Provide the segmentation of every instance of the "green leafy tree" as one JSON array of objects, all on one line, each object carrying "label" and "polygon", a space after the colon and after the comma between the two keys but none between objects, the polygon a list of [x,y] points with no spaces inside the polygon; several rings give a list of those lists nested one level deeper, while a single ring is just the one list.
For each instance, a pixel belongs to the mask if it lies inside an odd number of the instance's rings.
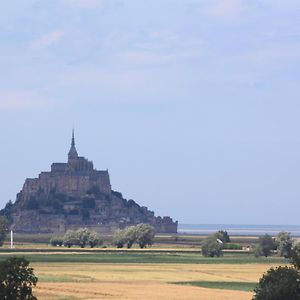
[{"label": "green leafy tree", "polygon": [[286,258],[290,258],[292,254],[293,240],[290,233],[282,231],[283,232],[279,232],[276,238],[276,241],[278,253],[279,255]]},{"label": "green leafy tree", "polygon": [[82,248],[84,248],[87,244],[89,240],[89,237],[90,233],[89,229],[85,228],[79,228],[76,232],[75,234],[76,238],[76,243]]},{"label": "green leafy tree", "polygon": [[138,245],[139,243],[140,248],[143,248],[147,246],[148,245],[152,245],[154,242],[154,238],[155,234],[154,229],[151,225],[142,223],[135,226],[136,236],[135,235],[136,240],[135,240]]},{"label": "green leafy tree", "polygon": [[91,248],[93,248],[102,244],[102,241],[99,235],[96,231],[90,231],[90,233],[88,237],[88,243]]},{"label": "green leafy tree", "polygon": [[76,232],[72,230],[68,230],[65,234],[63,238],[63,243],[66,247],[70,248],[71,246],[78,245],[78,241],[77,237]]},{"label": "green leafy tree", "polygon": [[258,286],[254,289],[255,294],[252,300],[300,300],[300,276],[298,271],[294,268],[285,266],[286,267],[282,267],[272,268],[267,271],[260,280]]},{"label": "green leafy tree", "polygon": [[132,246],[136,241],[137,237],[137,233],[136,226],[129,226],[125,228],[124,235],[125,241],[127,245],[127,248],[131,248]]},{"label": "green leafy tree", "polygon": [[219,242],[218,241],[215,236],[216,235],[213,235],[208,237],[203,241],[202,248],[202,255],[206,257],[219,257],[223,255],[222,248],[223,250],[223,244]]},{"label": "green leafy tree", "polygon": [[223,230],[221,230],[219,231],[214,234],[216,238],[220,240],[224,243],[229,243],[231,242],[230,237],[228,234],[228,232]]},{"label": "green leafy tree", "polygon": [[125,230],[117,229],[114,234],[113,239],[113,244],[118,248],[123,248],[126,242],[125,235]]},{"label": "green leafy tree", "polygon": [[154,229],[151,225],[142,223],[139,224],[135,226],[129,226],[122,230],[120,229],[116,230],[114,234],[113,240],[113,244],[117,246],[117,248],[123,248],[126,244],[127,248],[131,248],[132,247],[134,243],[136,243],[142,248],[146,247],[148,245],[152,245],[154,242],[154,238],[155,234]]},{"label": "green leafy tree", "polygon": [[0,263],[0,299],[7,300],[38,300],[32,293],[32,288],[37,285],[38,278],[34,275],[33,268],[29,267],[29,263],[26,259],[17,257],[12,257]]},{"label": "green leafy tree", "polygon": [[275,241],[270,235],[266,234],[263,236],[259,237],[258,244],[254,252],[255,254],[255,256],[263,256],[267,257],[271,255],[272,251],[276,249],[276,245]]},{"label": "green leafy tree", "polygon": [[1,216],[0,217],[0,246],[2,246],[6,237],[8,230],[8,226],[7,219],[5,217]]},{"label": "green leafy tree", "polygon": [[253,250],[254,256],[258,258],[258,257],[263,256],[262,250],[260,246],[261,245],[255,245],[257,246],[253,246]]},{"label": "green leafy tree", "polygon": [[53,246],[62,246],[64,242],[63,238],[58,236],[53,236],[50,240],[50,244]]}]

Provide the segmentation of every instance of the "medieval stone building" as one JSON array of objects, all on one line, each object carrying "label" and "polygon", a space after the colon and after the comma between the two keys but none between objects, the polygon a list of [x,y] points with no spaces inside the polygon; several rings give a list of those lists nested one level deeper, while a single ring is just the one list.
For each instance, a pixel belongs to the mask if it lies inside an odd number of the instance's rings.
[{"label": "medieval stone building", "polygon": [[139,206],[135,201],[124,199],[121,193],[113,191],[111,187],[109,174],[107,170],[103,170],[99,171],[95,169],[92,162],[83,157],[79,157],[75,146],[74,131],[73,132],[72,141],[67,163],[53,163],[50,172],[41,172],[38,178],[30,179],[26,179],[22,190],[17,196],[16,202],[12,206],[9,211],[12,222],[12,226],[16,232],[39,233],[65,232],[68,229],[75,229],[81,227],[87,227],[100,232],[112,232],[116,229],[139,223],[147,223],[152,225],[158,233],[177,233],[177,222],[175,222],[169,217],[155,217],[153,212],[146,207]]}]

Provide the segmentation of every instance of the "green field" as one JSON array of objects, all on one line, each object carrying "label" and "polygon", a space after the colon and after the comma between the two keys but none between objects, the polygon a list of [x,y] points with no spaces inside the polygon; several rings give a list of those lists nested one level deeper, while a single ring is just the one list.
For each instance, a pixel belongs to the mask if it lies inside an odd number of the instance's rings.
[{"label": "green field", "polygon": [[[172,235],[164,234],[160,234],[155,236],[154,247],[158,249],[162,248],[181,249],[199,249],[203,240],[207,237],[206,235],[186,234],[176,234]],[[26,247],[29,245],[33,245],[42,248],[47,247],[52,236],[52,234],[25,234],[15,233],[14,238],[15,244],[20,248]],[[231,242],[238,244],[242,246],[247,246],[250,244],[256,244],[259,238],[252,236],[231,236]],[[104,245],[110,247],[112,242],[112,235],[102,235],[101,237]],[[6,240],[6,245],[8,248],[9,242],[9,235]]]},{"label": "green field", "polygon": [[[132,263],[145,264],[149,263],[178,264],[259,264],[264,263],[285,264],[286,262],[284,259],[276,257],[260,258],[256,258],[253,256],[237,254],[238,255],[228,255],[218,258],[211,258],[203,257],[200,253],[198,254],[164,253],[166,252],[158,253],[134,253],[136,252],[116,253],[111,252],[105,253],[78,253],[74,252],[64,253],[59,254],[55,253],[47,253],[43,254],[35,253],[16,253],[16,255],[24,257],[33,262],[62,262],[99,263]],[[15,255],[10,253],[3,255],[0,254],[0,260],[4,259],[9,255]]]},{"label": "green field", "polygon": [[187,285],[201,287],[207,288],[218,289],[232,290],[247,291],[253,291],[257,284],[256,283],[248,282],[221,282],[215,281],[217,282],[209,281],[193,281],[189,282],[177,282],[174,284],[178,284]]}]

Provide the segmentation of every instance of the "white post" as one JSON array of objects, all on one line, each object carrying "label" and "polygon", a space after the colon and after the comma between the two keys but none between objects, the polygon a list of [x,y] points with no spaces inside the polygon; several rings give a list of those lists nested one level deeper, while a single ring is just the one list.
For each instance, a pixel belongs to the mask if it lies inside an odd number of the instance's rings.
[{"label": "white post", "polygon": [[11,230],[11,243],[10,248],[13,249],[13,230]]}]

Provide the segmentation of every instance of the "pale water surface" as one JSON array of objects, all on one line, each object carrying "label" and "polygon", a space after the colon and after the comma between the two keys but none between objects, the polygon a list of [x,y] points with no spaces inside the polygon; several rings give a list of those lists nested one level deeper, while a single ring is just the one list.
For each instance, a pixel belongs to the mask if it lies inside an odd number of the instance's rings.
[{"label": "pale water surface", "polygon": [[285,231],[289,232],[294,236],[300,236],[300,225],[254,225],[232,224],[178,224],[178,233],[197,234],[209,234],[219,230],[226,230],[231,235],[265,235],[263,234],[277,235],[281,231]]}]

